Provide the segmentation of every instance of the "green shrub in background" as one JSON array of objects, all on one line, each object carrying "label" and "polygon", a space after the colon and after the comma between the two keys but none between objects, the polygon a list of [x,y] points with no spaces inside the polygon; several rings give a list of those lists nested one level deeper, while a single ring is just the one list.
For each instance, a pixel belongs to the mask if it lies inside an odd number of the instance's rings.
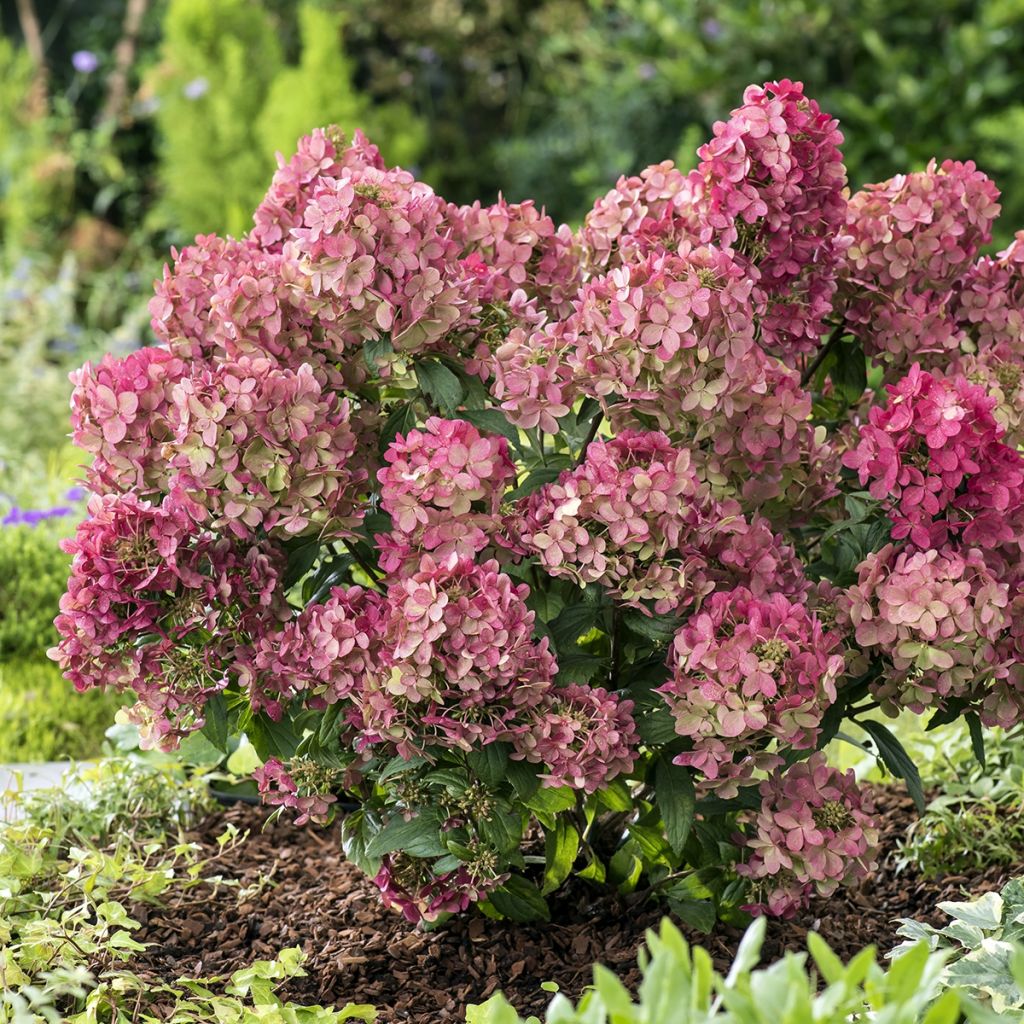
[{"label": "green shrub in background", "polygon": [[69,558],[58,546],[62,525],[56,522],[33,527],[20,525],[0,527],[0,762],[94,758],[101,753],[105,730],[113,723],[116,710],[126,699],[97,691],[78,695],[44,653],[56,640],[53,622],[67,579]]},{"label": "green shrub in background", "polygon": [[6,246],[12,239],[21,246],[46,242],[46,230],[55,220],[68,216],[73,199],[73,163],[63,147],[53,145],[55,124],[48,118],[39,116],[31,111],[27,99],[33,78],[33,67],[26,52],[7,38],[0,35],[0,238]]},{"label": "green shrub in background", "polygon": [[1007,208],[1004,225],[1024,225],[1024,61],[1024,0],[848,0],[823,4],[818,0],[735,0],[489,0],[350,0],[348,30],[367,90],[376,97],[404,96],[429,123],[425,175],[446,197],[462,202],[503,190],[512,199],[534,196],[561,219],[576,219],[615,177],[682,152],[685,161],[748,82],[787,77],[802,80],[824,108],[840,118],[847,138],[846,159],[855,186],[923,165],[933,155],[975,159],[1002,187]]},{"label": "green shrub in background", "polygon": [[44,656],[46,651],[57,639],[53,623],[68,577],[70,557],[60,549],[57,531],[41,526],[8,525],[0,528],[0,664],[15,658]]},{"label": "green shrub in background", "polygon": [[116,711],[125,701],[114,694],[95,692],[77,694],[53,663],[37,657],[0,662],[0,762],[30,762],[93,758],[101,755],[105,729],[113,724]]},{"label": "green shrub in background", "polygon": [[320,124],[336,122],[349,132],[362,127],[380,145],[391,163],[410,163],[421,145],[423,130],[405,106],[398,101],[372,108],[354,88],[342,36],[343,4],[319,5],[309,0],[296,8],[301,51],[297,65],[286,64],[274,16],[257,0],[170,0],[163,25],[162,60],[150,82],[159,102],[156,117],[160,141],[160,177],[165,215],[170,225],[185,235],[210,232],[245,233],[251,225],[251,211],[264,193],[275,164],[275,151],[292,152],[296,139]]}]

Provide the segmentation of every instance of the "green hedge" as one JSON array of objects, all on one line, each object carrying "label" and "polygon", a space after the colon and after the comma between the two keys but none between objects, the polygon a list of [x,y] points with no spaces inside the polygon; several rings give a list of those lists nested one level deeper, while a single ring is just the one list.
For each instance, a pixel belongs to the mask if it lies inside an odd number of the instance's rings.
[{"label": "green hedge", "polygon": [[69,570],[69,556],[59,548],[59,533],[44,526],[0,526],[0,664],[15,658],[40,658],[58,639],[52,622],[59,611],[59,601],[65,589]]},{"label": "green hedge", "polygon": [[37,658],[3,662],[0,666],[0,762],[28,762],[91,758],[100,755],[105,731],[113,723],[115,712],[125,699],[114,694],[91,691],[79,694],[62,676],[55,664]]}]

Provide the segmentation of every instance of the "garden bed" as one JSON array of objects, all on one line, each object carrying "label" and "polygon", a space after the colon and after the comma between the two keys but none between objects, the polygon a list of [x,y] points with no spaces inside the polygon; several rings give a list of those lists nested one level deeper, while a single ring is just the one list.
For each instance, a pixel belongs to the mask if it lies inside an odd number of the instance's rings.
[{"label": "garden bed", "polygon": [[[189,894],[182,902],[159,908],[143,905],[132,912],[144,925],[135,938],[153,945],[131,967],[153,981],[228,973],[259,959],[271,959],[284,947],[298,945],[308,954],[307,977],[288,982],[283,994],[298,1001],[341,1004],[347,1001],[376,1004],[381,1023],[462,1020],[466,1003],[481,1002],[500,987],[521,1012],[540,1012],[551,996],[540,984],[552,981],[573,998],[590,982],[593,961],[607,963],[631,986],[640,980],[634,960],[645,929],[657,923],[663,909],[651,902],[602,894],[577,881],[552,898],[552,923],[510,924],[468,914],[431,931],[422,931],[382,907],[375,886],[341,855],[336,830],[298,829],[283,821],[263,829],[267,813],[259,808],[239,806],[210,815],[191,836],[210,858],[217,856],[217,838],[229,823],[252,832],[252,840],[231,846],[213,862],[216,872],[242,885]],[[909,916],[941,924],[937,902],[998,888],[1011,873],[1000,867],[928,882],[912,868],[896,871],[896,847],[914,813],[911,801],[898,791],[878,787],[876,795],[882,838],[880,869],[859,888],[842,889],[831,899],[817,899],[806,912],[789,921],[771,921],[764,956],[770,961],[788,950],[804,950],[807,930],[818,930],[844,959],[870,943],[885,951],[895,944],[895,918]],[[727,969],[743,931],[720,923],[709,936],[688,929],[688,937],[709,949],[719,970]]]}]

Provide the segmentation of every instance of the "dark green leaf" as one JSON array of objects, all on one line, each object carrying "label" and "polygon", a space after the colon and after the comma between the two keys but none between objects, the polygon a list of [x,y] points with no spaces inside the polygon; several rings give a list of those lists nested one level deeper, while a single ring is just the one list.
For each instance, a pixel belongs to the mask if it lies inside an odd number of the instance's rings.
[{"label": "dark green leaf", "polygon": [[550,921],[550,912],[545,899],[535,886],[520,876],[514,875],[490,895],[488,901],[497,911],[510,920],[520,922],[526,922],[538,920]]},{"label": "dark green leaf", "polygon": [[558,685],[565,685],[573,683],[582,684],[588,683],[601,672],[606,663],[606,659],[596,655],[582,654],[563,654],[558,657]]},{"label": "dark green leaf", "polygon": [[284,588],[289,589],[301,580],[312,567],[321,551],[321,545],[319,541],[305,541],[294,547],[289,548],[287,555],[287,565],[283,582]]},{"label": "dark green leaf", "polygon": [[451,414],[458,408],[464,397],[464,389],[457,375],[441,362],[430,360],[416,364],[416,376],[421,391],[443,412]]},{"label": "dark green leaf", "polygon": [[366,846],[366,856],[372,859],[394,851],[400,851],[415,857],[435,857],[448,855],[449,850],[440,838],[441,811],[436,808],[421,808],[411,820],[406,820],[397,812],[380,831],[370,839]]},{"label": "dark green leaf", "polygon": [[659,758],[655,768],[654,783],[658,806],[664,823],[668,842],[676,854],[681,854],[693,823],[696,801],[694,785],[688,769],[673,764],[665,758]]},{"label": "dark green leaf", "polygon": [[416,426],[417,418],[414,405],[410,402],[401,402],[391,409],[380,430],[378,450],[383,453],[399,434],[404,435]]},{"label": "dark green leaf", "polygon": [[342,848],[346,858],[364,872],[372,876],[379,867],[379,862],[368,856],[366,851],[367,833],[365,814],[361,809],[346,815],[341,821],[341,840]]},{"label": "dark green leaf", "polygon": [[507,493],[505,497],[507,501],[514,501],[526,496],[537,490],[544,485],[558,479],[563,469],[551,466],[542,466],[534,469],[529,473],[523,483],[513,490]]},{"label": "dark green leaf", "polygon": [[847,339],[836,346],[830,367],[829,375],[839,391],[850,404],[859,400],[867,386],[867,364],[863,349],[859,341],[854,339]]},{"label": "dark green leaf", "polygon": [[712,930],[716,921],[716,914],[714,904],[708,900],[679,899],[668,896],[668,902],[669,908],[682,922],[706,934]]},{"label": "dark green leaf", "polygon": [[500,853],[505,853],[518,847],[522,841],[523,820],[522,815],[506,811],[494,810],[489,817],[476,820],[477,828],[486,843]]},{"label": "dark green leaf", "polygon": [[389,338],[384,336],[365,341],[363,347],[363,357],[368,368],[372,371],[376,371],[380,365],[386,362],[388,357],[393,354],[395,350]]},{"label": "dark green leaf", "polygon": [[520,438],[518,428],[511,424],[504,413],[497,409],[481,409],[479,410],[466,410],[460,413],[460,418],[469,422],[481,430],[504,437],[517,446]]},{"label": "dark green leaf", "polygon": [[985,746],[984,737],[980,720],[976,713],[970,712],[965,716],[968,725],[973,753],[980,766],[984,768],[986,763]]},{"label": "dark green leaf", "polygon": [[246,728],[246,733],[261,758],[265,761],[271,756],[283,761],[290,759],[295,753],[301,740],[301,732],[297,733],[291,722],[286,718],[279,722],[275,722],[264,715],[254,716]]},{"label": "dark green leaf", "polygon": [[471,771],[489,787],[497,787],[506,776],[506,771],[509,761],[509,749],[507,745],[502,743],[492,743],[477,751],[470,752],[467,756],[467,762]]},{"label": "dark green leaf", "polygon": [[223,694],[218,693],[207,700],[203,711],[204,719],[204,725],[201,731],[204,737],[218,750],[224,753],[228,753],[228,723],[227,704]]},{"label": "dark green leaf", "polygon": [[671,742],[677,738],[674,719],[667,706],[652,705],[648,707],[639,708],[636,717],[637,730],[642,740],[649,744],[659,745]]},{"label": "dark green leaf", "polygon": [[593,629],[602,625],[604,613],[604,606],[586,602],[577,602],[564,608],[550,625],[551,636],[560,653],[571,653],[576,646],[578,639]]},{"label": "dark green leaf", "polygon": [[541,786],[541,781],[539,777],[540,766],[530,764],[524,761],[510,761],[506,769],[506,774],[520,800],[526,803],[537,793]]},{"label": "dark green leaf", "polygon": [[579,851],[580,837],[576,828],[564,818],[558,818],[554,829],[546,831],[545,850],[545,869],[542,894],[546,895],[557,889],[569,876]]},{"label": "dark green leaf", "polygon": [[875,741],[880,758],[892,774],[905,780],[907,788],[919,811],[923,812],[926,804],[921,778],[918,770],[897,738],[881,723],[869,720],[857,722]]},{"label": "dark green leaf", "polygon": [[659,645],[669,644],[680,626],[680,620],[673,616],[667,616],[645,615],[637,611],[627,611],[623,616],[623,623],[633,632]]}]

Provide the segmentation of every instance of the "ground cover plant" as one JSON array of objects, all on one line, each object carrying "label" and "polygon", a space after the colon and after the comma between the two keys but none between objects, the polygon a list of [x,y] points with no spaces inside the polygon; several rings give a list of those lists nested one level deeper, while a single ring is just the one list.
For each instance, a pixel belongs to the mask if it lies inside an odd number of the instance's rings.
[{"label": "ground cover plant", "polygon": [[74,560],[53,654],[78,689],[111,686],[138,694],[133,713],[147,744],[170,748],[198,729],[219,748],[243,731],[265,763],[255,773],[266,802],[295,809],[298,822],[322,820],[348,802],[343,831],[346,854],[377,879],[384,901],[417,921],[469,908],[519,920],[547,915],[545,898],[574,874],[594,883],[654,888],[683,919],[705,925],[745,909],[783,915],[872,871],[877,833],[854,774],[832,770],[819,750],[853,719],[922,805],[919,773],[890,730],[864,712],[912,710],[937,723],[963,718],[980,754],[982,725],[1013,726],[1023,709],[1021,566],[1024,460],[1019,451],[1021,243],[996,257],[979,257],[999,210],[997,188],[971,164],[947,161],[847,195],[838,126],[796,83],[751,87],[685,175],[666,162],[616,184],[574,233],[528,202],[454,207],[403,170],[386,167],[368,139],[317,130],[278,171],[245,239],[205,236],[173,256],[150,307],[159,346],[85,366],[74,378],[73,438],[88,455],[89,515],[67,547]]},{"label": "ground cover plant", "polygon": [[121,758],[69,772],[58,789],[23,795],[18,802],[18,819],[0,823],[0,1021],[4,1024],[138,1024],[171,1020],[183,1024],[221,1020],[245,1024],[262,1020],[317,1024],[376,1019],[373,1007],[352,1005],[337,1009],[293,1003],[278,996],[281,985],[303,975],[304,956],[299,948],[282,949],[275,959],[254,962],[226,977],[183,978],[158,985],[132,971],[131,961],[148,948],[134,937],[142,925],[133,915],[152,906],[187,903],[222,886],[237,888],[237,881],[217,874],[217,860],[245,838],[236,830],[224,829],[210,855],[184,837],[183,830],[211,807],[205,778],[187,779],[178,766]]},{"label": "ground cover plant", "polygon": [[943,981],[957,986],[988,1007],[993,1020],[1018,1021],[1024,1011],[1024,948],[1020,944],[1024,934],[1024,883],[1014,878],[998,892],[990,892],[970,901],[945,901],[938,908],[952,919],[942,927],[937,928],[912,919],[904,919],[897,933],[905,940],[890,953],[896,960],[910,952],[920,956],[922,942],[927,943],[927,948],[944,951],[950,958],[943,970]]}]

